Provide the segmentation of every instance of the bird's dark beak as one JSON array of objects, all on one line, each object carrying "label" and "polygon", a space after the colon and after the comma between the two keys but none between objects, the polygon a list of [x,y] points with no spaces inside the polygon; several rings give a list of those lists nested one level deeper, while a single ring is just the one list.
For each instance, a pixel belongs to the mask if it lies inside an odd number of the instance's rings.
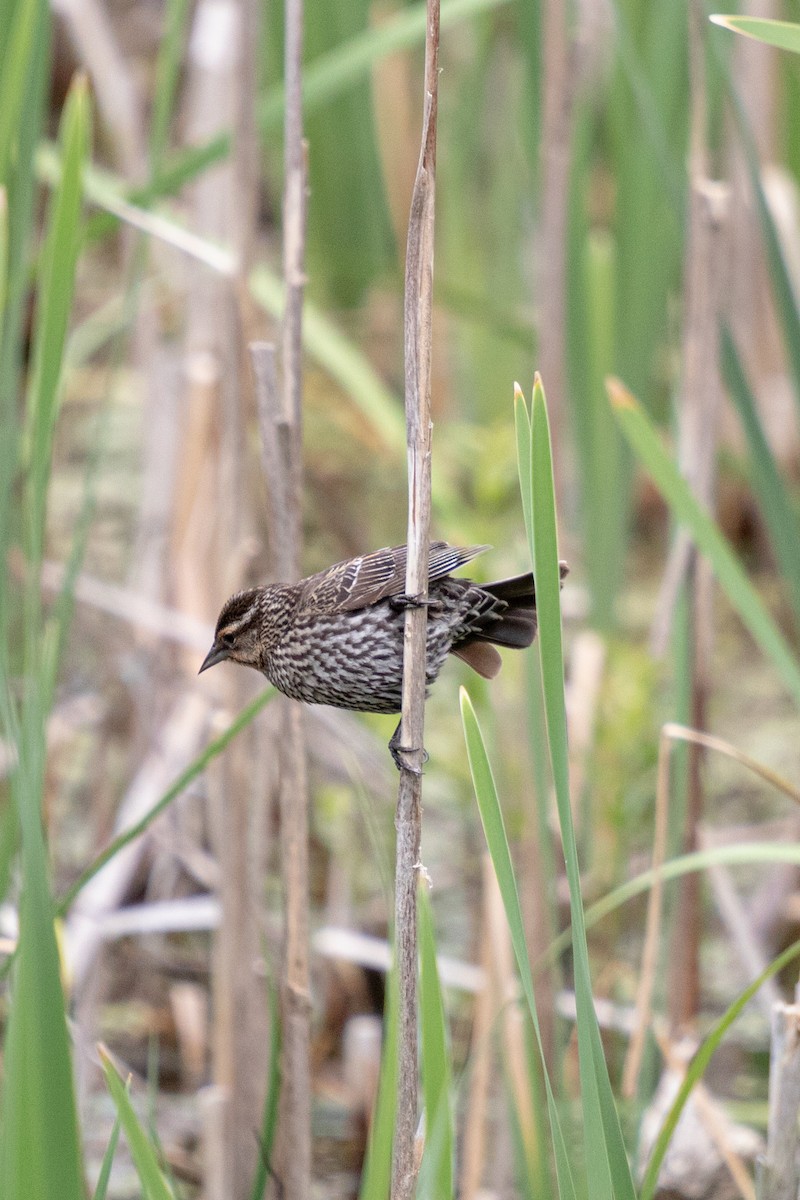
[{"label": "bird's dark beak", "polygon": [[228,658],[228,652],[226,648],[215,641],[203,662],[199,670],[198,675],[209,668]]}]

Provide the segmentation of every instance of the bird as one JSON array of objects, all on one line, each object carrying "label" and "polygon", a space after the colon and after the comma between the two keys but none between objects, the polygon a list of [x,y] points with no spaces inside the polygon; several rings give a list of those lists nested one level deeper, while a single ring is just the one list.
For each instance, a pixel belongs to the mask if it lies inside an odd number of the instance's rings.
[{"label": "bird", "polygon": [[[530,572],[483,585],[451,574],[492,547],[481,545],[459,548],[436,540],[430,544],[428,560],[428,594],[424,599],[405,594],[407,546],[386,547],[339,563],[295,583],[273,583],[238,592],[227,600],[218,616],[213,643],[198,673],[226,660],[257,669],[284,695],[311,704],[324,704],[355,711],[394,714],[401,712],[405,609],[422,604],[428,609],[426,655],[426,695],[450,653],[462,660],[485,679],[496,677],[502,662],[497,646],[515,649],[529,647],[537,632],[537,618],[534,579]],[[388,746],[398,769],[404,766],[399,724]],[[562,580],[568,571],[566,563],[560,563]]]}]

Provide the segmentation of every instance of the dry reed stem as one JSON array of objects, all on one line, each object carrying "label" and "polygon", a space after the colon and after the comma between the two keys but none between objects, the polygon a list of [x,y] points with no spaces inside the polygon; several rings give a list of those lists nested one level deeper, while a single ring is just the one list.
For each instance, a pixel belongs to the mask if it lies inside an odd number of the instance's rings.
[{"label": "dry reed stem", "polygon": [[[305,245],[307,202],[306,148],[303,141],[302,110],[303,0],[286,0],[284,78],[286,95],[284,141],[283,263],[285,306],[282,329],[281,386],[277,377],[274,346],[251,345],[265,470],[270,492],[269,530],[274,569],[279,579],[292,580],[300,576],[302,534],[302,325],[305,281]],[[309,940],[308,792],[302,706],[281,696],[280,782],[279,787],[281,860],[285,906],[285,929],[281,1000],[282,1013],[281,1088],[277,1156],[282,1195],[288,1200],[307,1200],[311,1187],[311,1137]]]},{"label": "dry reed stem", "polygon": [[106,133],[104,146],[110,153],[115,164],[129,182],[140,182],[145,178],[147,157],[141,98],[134,75],[118,42],[107,6],[95,0],[54,0],[53,11],[62,19],[77,57],[89,75],[98,112]]},{"label": "dry reed stem", "polygon": [[774,1006],[772,1017],[769,1091],[768,1146],[759,1185],[759,1200],[796,1200],[798,1193],[798,1110],[800,1106],[800,1006],[779,1003]]},{"label": "dry reed stem", "polygon": [[[683,340],[683,362],[678,455],[681,469],[697,499],[710,510],[713,506],[718,419],[722,393],[717,348],[724,264],[721,215],[715,204],[716,195],[708,179],[707,129],[707,91],[705,74],[704,17],[696,0],[689,5],[690,105],[690,201],[684,284],[686,298]],[[696,874],[681,880],[676,908],[669,991],[671,1020],[675,1028],[685,1027],[695,1020],[700,1002],[701,881]],[[711,684],[713,613],[712,579],[707,561],[692,547],[687,560],[687,580],[690,603],[691,724],[704,729]],[[688,853],[697,847],[697,829],[702,818],[703,802],[699,747],[691,745],[688,759],[686,811],[682,847]]]},{"label": "dry reed stem", "polygon": [[[282,983],[282,1089],[277,1151],[279,1175],[287,1200],[299,1200],[309,1194],[311,1164],[310,1129],[309,1025],[308,802],[305,747],[301,705],[279,696],[281,730],[279,800],[280,806],[281,858],[285,906],[284,957]],[[286,416],[287,389],[279,390],[274,345],[261,343],[250,346],[254,373],[264,469],[270,491],[269,526],[274,568],[280,579],[296,578],[299,573],[300,508],[299,480],[294,474],[292,462],[299,456],[300,427]]]},{"label": "dry reed stem", "polygon": [[[427,597],[431,488],[431,455],[430,380],[435,182],[438,99],[439,0],[427,0],[424,111],[420,156],[411,200],[406,261],[404,318],[405,394],[408,459],[408,548],[406,592],[410,597]],[[418,1105],[417,1054],[417,928],[416,894],[421,838],[421,776],[423,752],[427,612],[424,606],[407,608],[405,622],[401,744],[407,748],[400,776],[396,816],[395,928],[399,991],[398,1051],[398,1094],[391,1190],[392,1200],[410,1200],[415,1191],[416,1169],[414,1145]]]},{"label": "dry reed stem", "polygon": [[[246,1200],[260,1153],[255,1132],[265,1088],[269,1035],[264,981],[256,966],[261,956],[260,895],[264,855],[262,813],[251,730],[208,770],[212,841],[219,864],[220,926],[213,945],[213,1073],[223,1118],[206,1150],[209,1163],[208,1200]],[[187,298],[187,381],[190,397],[185,432],[193,450],[179,478],[173,538],[176,600],[181,608],[207,618],[215,616],[224,597],[241,585],[247,544],[253,523],[245,492],[246,467],[245,412],[240,364],[240,327],[235,270],[226,278],[203,270],[190,277]],[[235,129],[233,157],[193,184],[194,226],[210,240],[224,241],[229,233],[231,212],[249,213],[236,168],[241,78],[245,53],[241,6],[233,0],[199,0],[189,40],[186,125],[190,142],[204,141],[223,129]],[[205,685],[231,711],[239,710],[256,682],[243,673],[224,670]]]},{"label": "dry reed stem", "polygon": [[650,1023],[652,1000],[658,963],[659,938],[663,905],[663,881],[658,872],[663,863],[666,851],[668,827],[670,762],[671,743],[668,735],[663,728],[659,746],[652,867],[655,874],[654,882],[649,895],[641,970],[635,1005],[635,1024],[625,1059],[622,1081],[622,1094],[626,1099],[635,1096],[644,1047],[646,1031]]}]

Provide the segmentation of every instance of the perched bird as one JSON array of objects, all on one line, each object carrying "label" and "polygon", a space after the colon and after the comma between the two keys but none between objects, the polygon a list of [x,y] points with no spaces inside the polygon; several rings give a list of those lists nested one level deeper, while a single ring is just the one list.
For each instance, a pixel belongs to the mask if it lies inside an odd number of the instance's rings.
[{"label": "perched bird", "polygon": [[[227,659],[260,670],[281,693],[298,700],[366,712],[397,713],[401,711],[405,608],[421,602],[405,594],[407,546],[382,549],[332,566],[295,584],[270,584],[237,593],[225,603],[218,618],[214,642],[199,672]],[[449,652],[460,658],[486,679],[495,677],[502,663],[496,647],[523,648],[532,644],[537,628],[534,582],[530,573],[486,585],[450,575],[490,547],[455,548],[442,541],[430,545],[429,564],[426,678],[428,687],[435,681]],[[400,767],[399,725],[389,745],[396,764]],[[562,579],[568,569],[561,564]]]}]

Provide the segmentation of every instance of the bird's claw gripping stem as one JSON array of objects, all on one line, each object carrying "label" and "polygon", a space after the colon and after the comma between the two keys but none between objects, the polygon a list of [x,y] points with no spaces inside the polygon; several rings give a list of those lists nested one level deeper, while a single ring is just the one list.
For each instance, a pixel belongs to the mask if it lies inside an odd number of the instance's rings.
[{"label": "bird's claw gripping stem", "polygon": [[442,602],[437,599],[427,598],[420,594],[416,595],[400,594],[389,598],[390,606],[397,611],[404,611],[410,608],[427,608],[431,611],[439,611],[442,607]]},{"label": "bird's claw gripping stem", "polygon": [[[398,771],[407,770],[418,777],[423,775],[422,769],[408,762],[405,756],[414,754],[417,748],[404,746],[400,742],[402,722],[400,722],[390,740],[388,746],[393,760]],[[429,756],[423,747],[422,752],[423,757],[422,761],[423,765],[428,762]]]}]

